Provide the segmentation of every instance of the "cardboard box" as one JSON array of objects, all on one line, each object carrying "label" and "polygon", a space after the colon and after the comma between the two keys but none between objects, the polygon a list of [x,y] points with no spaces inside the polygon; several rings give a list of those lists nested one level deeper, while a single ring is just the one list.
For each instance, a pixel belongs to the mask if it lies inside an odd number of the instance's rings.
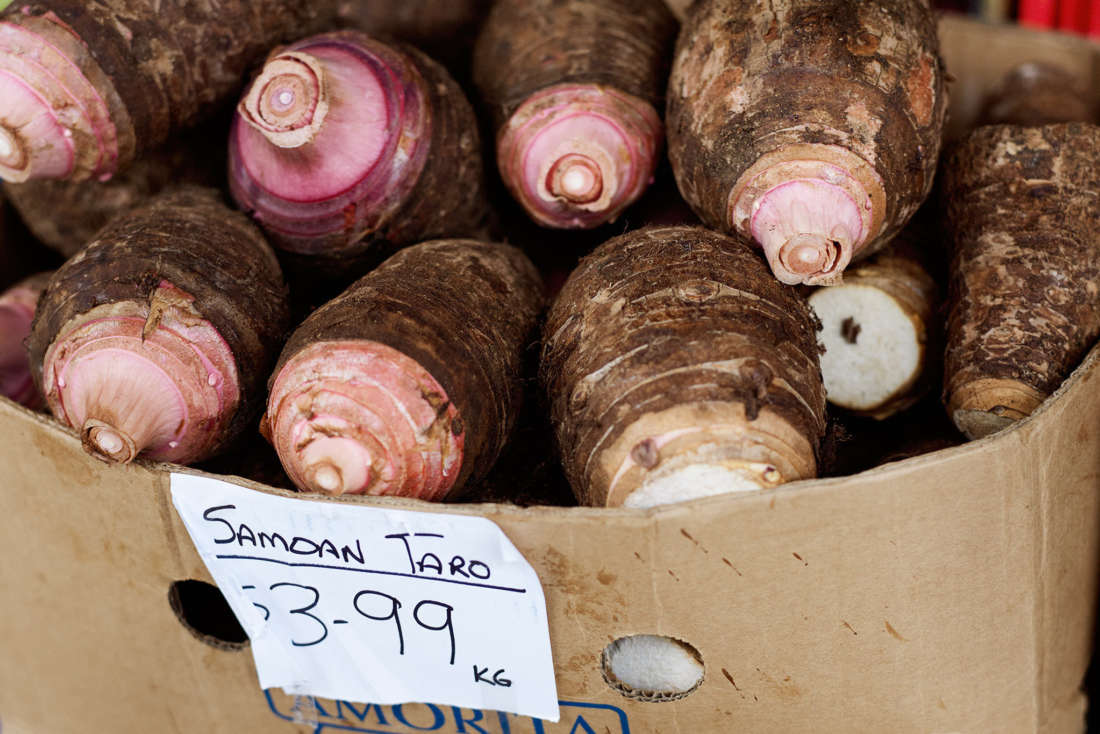
[{"label": "cardboard box", "polygon": [[[1065,734],[1082,731],[1086,699],[1079,689],[1091,654],[1100,546],[1100,353],[1097,349],[1036,415],[998,436],[840,479],[800,482],[764,492],[711,498],[649,511],[462,505],[443,508],[410,501],[347,499],[364,504],[483,515],[499,525],[537,570],[545,590],[563,720],[555,725],[516,716],[419,704],[375,707],[331,701],[304,701],[260,690],[248,649],[209,645],[183,626],[168,602],[173,581],[210,578],[169,498],[169,473],[160,465],[107,466],[84,454],[77,440],[44,417],[0,401],[0,725],[4,734],[334,732],[419,732],[546,734],[673,732],[1004,732]],[[644,702],[626,698],[604,682],[600,653],[614,638],[639,633],[663,634],[690,642],[702,655],[706,677],[695,692],[676,701]],[[1014,60],[1033,55],[1070,61],[1093,75],[1100,68],[1095,47],[947,18],[943,36],[948,62],[970,99]],[[974,109],[958,101],[956,125]],[[240,480],[259,491],[287,494]]]}]

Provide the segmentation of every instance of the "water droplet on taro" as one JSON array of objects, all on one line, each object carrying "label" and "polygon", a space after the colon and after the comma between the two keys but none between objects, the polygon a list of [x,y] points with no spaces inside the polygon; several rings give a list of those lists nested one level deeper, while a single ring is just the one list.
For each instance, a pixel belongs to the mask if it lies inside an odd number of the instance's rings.
[{"label": "water droplet on taro", "polygon": [[174,449],[178,447],[180,442],[176,441],[170,441],[168,445],[170,448]]},{"label": "water droplet on taro", "polygon": [[57,383],[60,388],[64,389],[66,386],[66,381],[62,378],[58,378]]},{"label": "water droplet on taro", "polygon": [[218,381],[216,375],[212,374],[211,373],[208,377],[208,383],[211,387],[216,385]]}]

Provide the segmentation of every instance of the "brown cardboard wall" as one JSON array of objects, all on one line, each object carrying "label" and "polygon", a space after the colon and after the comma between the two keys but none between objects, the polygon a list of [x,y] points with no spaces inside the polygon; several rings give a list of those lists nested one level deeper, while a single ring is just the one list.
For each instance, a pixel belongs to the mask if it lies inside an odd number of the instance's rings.
[{"label": "brown cardboard wall", "polygon": [[[484,514],[498,523],[538,571],[546,592],[561,699],[619,708],[633,731],[711,731],[722,722],[745,732],[999,732],[1076,731],[1084,704],[1077,689],[1087,664],[1096,592],[1100,402],[1095,352],[1068,389],[1032,419],[1003,435],[848,478],[796,484],[761,493],[705,500],[660,510],[514,509],[495,505],[446,508],[455,512]],[[167,474],[155,467],[108,467],[84,455],[78,442],[43,419],[4,403],[0,410],[6,438],[0,450],[4,473],[0,582],[7,611],[1,618],[0,716],[7,732],[166,731],[223,733],[295,730],[276,717],[292,703],[276,692],[270,704],[258,687],[249,653],[209,647],[183,628],[168,605],[168,587],[174,579],[210,579],[169,501]],[[627,700],[603,683],[598,654],[614,637],[635,633],[660,633],[688,640],[702,652],[707,676],[697,692],[675,703],[645,703]],[[435,510],[415,502],[374,502]],[[424,706],[420,725],[435,721]]]}]

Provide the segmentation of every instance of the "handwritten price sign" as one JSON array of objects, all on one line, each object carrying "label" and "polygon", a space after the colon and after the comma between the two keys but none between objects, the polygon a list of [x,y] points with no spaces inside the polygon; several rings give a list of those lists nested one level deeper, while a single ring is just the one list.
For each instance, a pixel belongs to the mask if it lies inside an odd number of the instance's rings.
[{"label": "handwritten price sign", "polygon": [[174,473],[171,478],[172,500],[202,558],[250,639],[261,688],[278,687],[289,693],[376,704],[423,702],[504,711],[558,721],[558,707],[544,597],[537,575],[496,524],[480,517],[385,509],[269,495],[210,478]]}]

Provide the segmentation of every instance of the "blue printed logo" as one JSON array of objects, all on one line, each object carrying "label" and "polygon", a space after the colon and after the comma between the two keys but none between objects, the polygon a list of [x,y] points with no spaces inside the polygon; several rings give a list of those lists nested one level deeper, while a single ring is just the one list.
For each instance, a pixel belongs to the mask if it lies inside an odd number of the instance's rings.
[{"label": "blue printed logo", "polygon": [[264,692],[271,710],[280,719],[299,724],[312,725],[314,734],[327,734],[331,732],[358,732],[364,734],[415,734],[419,732],[436,732],[440,734],[630,734],[627,716],[621,709],[610,705],[563,701],[559,701],[561,720],[556,723],[508,713],[421,703],[387,705],[359,704],[343,701],[334,701],[307,696],[289,696],[273,689]]}]

